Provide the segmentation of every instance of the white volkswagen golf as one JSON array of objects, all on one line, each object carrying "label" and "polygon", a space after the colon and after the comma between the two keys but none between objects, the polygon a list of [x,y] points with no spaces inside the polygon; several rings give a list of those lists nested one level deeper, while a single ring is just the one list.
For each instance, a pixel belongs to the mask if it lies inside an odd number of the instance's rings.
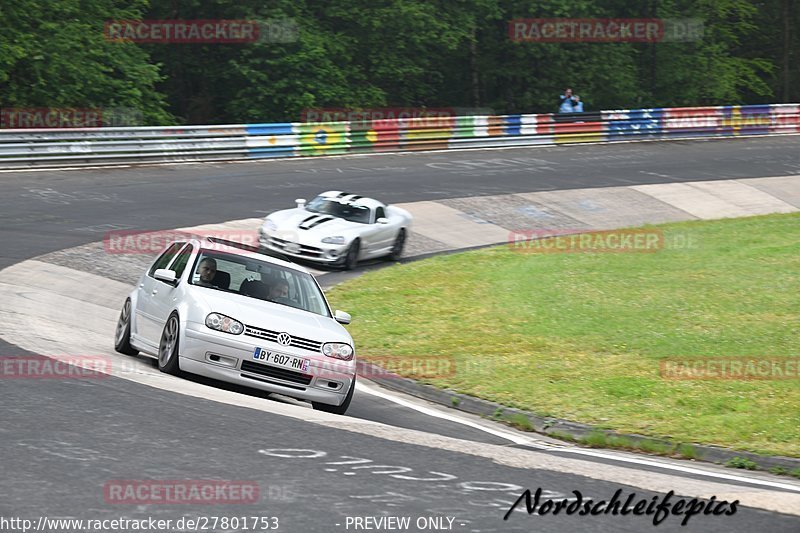
[{"label": "white volkswagen golf", "polygon": [[124,303],[116,328],[115,347],[119,353],[134,355],[141,352],[157,359],[160,371],[178,375],[183,371],[309,401],[315,409],[344,415],[350,403],[355,389],[356,364],[353,339],[342,325],[350,322],[350,315],[340,311],[333,313],[315,278],[303,267],[262,253],[251,247],[210,238],[174,242],[153,262]]}]

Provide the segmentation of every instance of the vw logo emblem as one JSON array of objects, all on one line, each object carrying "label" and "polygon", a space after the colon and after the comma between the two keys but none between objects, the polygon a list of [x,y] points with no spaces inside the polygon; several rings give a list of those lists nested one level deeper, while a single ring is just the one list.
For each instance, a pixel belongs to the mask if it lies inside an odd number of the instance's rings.
[{"label": "vw logo emblem", "polygon": [[277,338],[277,341],[279,344],[287,346],[291,344],[292,340],[291,336],[289,334],[285,333],[280,333]]}]

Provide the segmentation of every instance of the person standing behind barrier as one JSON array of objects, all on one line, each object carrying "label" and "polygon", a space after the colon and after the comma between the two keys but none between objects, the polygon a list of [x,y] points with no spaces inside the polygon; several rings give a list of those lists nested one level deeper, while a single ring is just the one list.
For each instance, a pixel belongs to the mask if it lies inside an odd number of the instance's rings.
[{"label": "person standing behind barrier", "polygon": [[564,94],[560,96],[559,113],[570,113],[575,112],[574,107],[576,103],[576,99],[577,97],[573,95],[573,90],[569,87],[565,89]]}]

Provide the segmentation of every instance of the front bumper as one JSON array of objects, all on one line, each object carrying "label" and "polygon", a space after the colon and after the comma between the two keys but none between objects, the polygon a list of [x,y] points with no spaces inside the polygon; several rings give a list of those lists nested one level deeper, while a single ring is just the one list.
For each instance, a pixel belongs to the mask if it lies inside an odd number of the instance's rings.
[{"label": "front bumper", "polygon": [[290,257],[316,262],[328,264],[337,264],[342,262],[347,252],[348,245],[320,244],[316,246],[307,245],[261,233],[259,240],[260,245],[268,249]]},{"label": "front bumper", "polygon": [[[263,339],[241,335],[235,336],[210,330],[202,324],[191,322],[186,324],[184,338],[180,350],[180,368],[184,371],[273,393],[277,393],[303,400],[340,406],[354,381],[356,370],[355,359],[351,361],[339,361],[299,349],[277,345]],[[262,348],[309,360],[308,369],[303,372],[288,371],[280,367],[253,362],[253,355],[256,347]]]}]

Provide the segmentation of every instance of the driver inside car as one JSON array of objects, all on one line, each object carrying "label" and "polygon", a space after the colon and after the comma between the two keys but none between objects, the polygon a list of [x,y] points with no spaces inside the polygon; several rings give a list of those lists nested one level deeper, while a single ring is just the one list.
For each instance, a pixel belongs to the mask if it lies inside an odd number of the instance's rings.
[{"label": "driver inside car", "polygon": [[288,305],[290,301],[288,297],[289,295],[289,286],[288,282],[284,279],[279,279],[271,285],[269,296],[269,300],[280,303]]},{"label": "driver inside car", "polygon": [[196,273],[199,274],[199,278],[195,284],[206,287],[214,287],[213,281],[217,272],[217,262],[212,258],[207,257],[201,260]]}]

